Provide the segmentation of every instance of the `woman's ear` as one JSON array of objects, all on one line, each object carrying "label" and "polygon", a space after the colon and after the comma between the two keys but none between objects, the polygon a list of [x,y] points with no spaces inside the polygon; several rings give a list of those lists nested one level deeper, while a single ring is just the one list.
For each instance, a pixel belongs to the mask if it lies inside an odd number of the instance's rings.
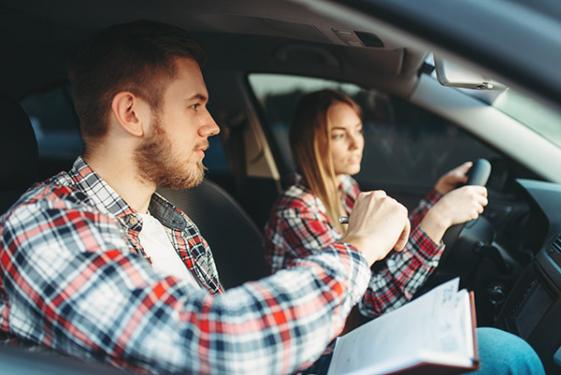
[{"label": "woman's ear", "polygon": [[120,128],[132,136],[141,137],[146,133],[147,127],[150,123],[150,107],[146,102],[130,92],[125,91],[117,93],[114,97],[111,104],[112,114]]}]

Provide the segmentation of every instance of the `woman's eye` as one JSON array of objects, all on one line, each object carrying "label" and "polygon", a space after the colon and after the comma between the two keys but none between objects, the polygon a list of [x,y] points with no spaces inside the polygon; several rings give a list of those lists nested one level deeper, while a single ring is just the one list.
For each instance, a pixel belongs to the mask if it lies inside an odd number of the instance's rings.
[{"label": "woman's eye", "polygon": [[200,105],[201,104],[197,103],[192,105],[191,104],[190,108],[196,111],[199,109]]},{"label": "woman's eye", "polygon": [[331,138],[334,140],[339,140],[344,138],[346,136],[343,134],[332,134]]}]

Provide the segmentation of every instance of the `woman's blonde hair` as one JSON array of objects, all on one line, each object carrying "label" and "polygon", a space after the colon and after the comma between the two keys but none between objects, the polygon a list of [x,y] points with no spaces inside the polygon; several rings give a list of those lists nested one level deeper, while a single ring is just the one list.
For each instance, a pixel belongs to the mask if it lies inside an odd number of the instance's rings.
[{"label": "woman's blonde hair", "polygon": [[357,103],[345,94],[332,90],[327,89],[307,94],[301,98],[295,112],[289,135],[290,143],[297,168],[303,179],[303,183],[321,200],[327,211],[327,215],[331,222],[332,226],[342,234],[344,230],[343,225],[339,223],[341,200],[338,190],[338,185],[333,165],[333,159],[329,157],[331,144],[329,133],[328,112],[331,107],[338,103],[348,104],[361,118],[361,110]]}]

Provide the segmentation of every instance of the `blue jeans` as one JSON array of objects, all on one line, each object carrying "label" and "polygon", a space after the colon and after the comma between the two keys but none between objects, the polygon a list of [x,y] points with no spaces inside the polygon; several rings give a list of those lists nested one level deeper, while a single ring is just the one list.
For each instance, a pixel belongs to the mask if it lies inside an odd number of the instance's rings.
[{"label": "blue jeans", "polygon": [[522,374],[541,375],[545,373],[542,363],[538,356],[529,344],[522,339],[512,334],[493,328],[486,327],[477,329],[477,333],[480,361],[480,367],[478,371],[470,372],[469,374],[487,375],[512,374]]},{"label": "blue jeans", "polygon": [[[495,328],[484,327],[477,329],[477,337],[479,350],[480,366],[478,371],[469,372],[469,374],[486,375],[512,375],[516,374],[533,375],[544,375],[545,373],[542,363],[538,356],[529,344],[517,336]],[[303,374],[327,374],[331,357],[324,355],[317,360],[312,366],[304,371]]]}]

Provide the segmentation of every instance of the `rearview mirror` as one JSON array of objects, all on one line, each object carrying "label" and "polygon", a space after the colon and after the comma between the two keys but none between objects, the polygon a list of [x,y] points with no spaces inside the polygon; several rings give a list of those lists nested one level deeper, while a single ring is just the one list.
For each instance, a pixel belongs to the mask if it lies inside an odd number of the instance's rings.
[{"label": "rearview mirror", "polygon": [[437,80],[444,86],[484,90],[490,90],[495,88],[496,83],[485,77],[464,67],[438,57],[434,55],[434,60],[436,72]]}]

